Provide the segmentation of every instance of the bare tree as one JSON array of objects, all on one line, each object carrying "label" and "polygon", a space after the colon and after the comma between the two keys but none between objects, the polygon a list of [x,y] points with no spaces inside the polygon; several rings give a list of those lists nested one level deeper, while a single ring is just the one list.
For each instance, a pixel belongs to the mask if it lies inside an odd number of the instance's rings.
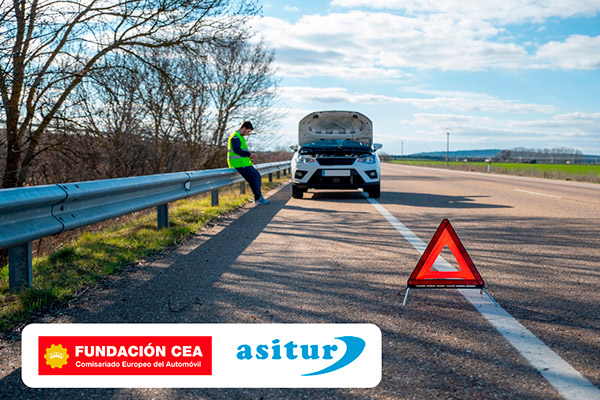
[{"label": "bare tree", "polygon": [[[89,139],[93,138],[95,151],[98,155],[94,161],[100,177],[107,178],[129,176],[145,172],[149,153],[144,142],[145,122],[147,110],[140,101],[140,87],[146,78],[140,68],[140,61],[129,55],[115,54],[107,59],[110,66],[98,71],[92,72],[76,89],[71,99],[75,101],[71,108],[77,111],[70,114],[71,122],[78,124],[73,131],[80,133],[82,143],[89,144]],[[84,153],[89,153],[89,148],[84,148]]]},{"label": "bare tree", "polygon": [[[269,119],[277,116],[268,111],[273,99],[272,53],[265,48],[263,43],[254,44],[238,39],[221,42],[218,46],[197,44],[193,46],[152,49],[147,50],[142,57],[116,54],[108,58],[110,65],[92,72],[77,89],[73,107],[79,111],[71,115],[79,114],[79,130],[95,138],[96,147],[102,154],[93,160],[101,159],[104,172],[101,177],[123,176],[144,173],[148,167],[152,173],[172,172],[176,170],[210,168],[224,166],[226,157],[224,143],[231,124],[249,116],[264,130]],[[237,58],[233,61],[223,55],[235,53]]]},{"label": "bare tree", "polygon": [[172,117],[175,124],[175,132],[178,139],[183,146],[183,151],[181,156],[187,160],[187,167],[196,169],[205,166],[209,155],[212,151],[208,142],[207,138],[211,125],[209,109],[211,105],[207,78],[210,67],[206,52],[201,48],[197,47],[193,50],[189,49],[176,63],[172,62],[171,74],[174,78],[168,92],[172,106]]},{"label": "bare tree", "polygon": [[142,106],[145,110],[146,117],[145,122],[145,134],[151,143],[152,167],[154,173],[169,172],[174,170],[177,156],[174,147],[176,139],[175,134],[175,123],[172,116],[173,104],[169,91],[172,85],[172,81],[176,76],[176,72],[171,70],[172,58],[178,58],[181,52],[173,51],[178,49],[160,49],[152,50],[152,54],[148,57],[152,62],[139,65],[145,78],[139,88],[139,99]]},{"label": "bare tree", "polygon": [[142,48],[161,48],[198,42],[203,43],[226,41],[235,27],[242,25],[245,18],[256,12],[253,0],[25,0],[9,2],[0,0],[0,94],[3,106],[0,118],[5,120],[6,136],[6,153],[2,184],[4,188],[24,185],[33,160],[39,153],[39,145],[51,122],[65,106],[67,99],[87,75],[101,68],[101,61],[113,52],[124,52],[140,56]]},{"label": "bare tree", "polygon": [[[231,41],[229,45],[216,48],[211,54],[211,60],[213,67],[208,76],[210,87],[209,91],[215,111],[214,122],[210,144],[215,147],[223,145],[233,124],[238,124],[241,120],[251,117],[257,126],[266,127],[276,116],[269,111],[275,95],[273,90],[276,85],[273,67],[274,53],[266,48],[265,44],[261,41],[254,45],[246,41]],[[215,160],[208,160],[214,164]]]},{"label": "bare tree", "polygon": [[[179,155],[188,158],[187,168],[206,168],[225,166],[225,142],[232,124],[239,124],[240,120],[251,117],[260,127],[267,127],[277,116],[270,111],[273,102],[276,83],[273,77],[273,52],[267,49],[262,41],[254,44],[246,40],[235,39],[221,43],[217,46],[196,45],[187,47],[185,53],[173,54],[162,54],[162,59],[156,61],[152,66],[170,79],[158,79],[166,85],[162,85],[160,90],[149,91],[143,101],[150,110],[158,109],[157,118],[174,122],[172,135],[166,136],[171,139],[176,138],[183,146],[183,152]],[[167,103],[163,94],[167,92],[170,98]],[[169,115],[163,105],[170,104]]]}]

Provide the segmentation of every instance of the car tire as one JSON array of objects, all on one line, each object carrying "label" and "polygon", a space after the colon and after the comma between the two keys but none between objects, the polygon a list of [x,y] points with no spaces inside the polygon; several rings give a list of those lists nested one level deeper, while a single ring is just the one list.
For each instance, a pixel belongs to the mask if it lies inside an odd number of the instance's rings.
[{"label": "car tire", "polygon": [[304,198],[303,197],[304,190],[299,188],[292,184],[292,197],[298,199]]},{"label": "car tire", "polygon": [[370,198],[379,198],[380,196],[380,184],[377,184],[377,186],[371,187],[367,189],[367,192]]}]

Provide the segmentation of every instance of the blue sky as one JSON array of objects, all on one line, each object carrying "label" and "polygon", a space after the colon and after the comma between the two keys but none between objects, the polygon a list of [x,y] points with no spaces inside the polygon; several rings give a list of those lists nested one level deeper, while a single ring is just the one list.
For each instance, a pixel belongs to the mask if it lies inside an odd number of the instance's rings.
[{"label": "blue sky", "polygon": [[492,1],[470,0],[377,0],[281,1],[263,0],[263,15],[252,22],[252,27],[276,52],[277,75],[279,79],[278,104],[284,117],[277,133],[277,146],[297,143],[297,123],[304,115],[317,110],[350,110],[362,112],[374,121],[375,141],[384,144],[383,152],[391,154],[446,150],[446,129],[450,129],[450,150],[527,147],[539,148],[572,147],[588,154],[600,154],[600,0],[512,0]]}]

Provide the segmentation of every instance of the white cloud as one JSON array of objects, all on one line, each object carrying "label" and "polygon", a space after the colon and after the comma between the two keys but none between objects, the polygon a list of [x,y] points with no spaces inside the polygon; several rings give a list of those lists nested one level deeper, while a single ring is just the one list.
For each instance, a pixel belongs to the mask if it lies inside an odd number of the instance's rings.
[{"label": "white cloud", "polygon": [[[263,18],[256,23],[264,37],[277,52],[277,62],[282,74],[286,76],[343,76],[351,70],[360,70],[355,75],[373,79],[375,71],[387,77],[403,74],[397,70],[409,68],[453,70],[479,70],[490,67],[518,67],[529,54],[523,46],[491,40],[500,31],[488,23],[480,21],[462,22],[439,16],[428,16],[420,18],[413,18],[385,13],[369,13],[358,11],[352,11],[347,13],[303,16],[294,24],[275,18]],[[372,69],[371,73],[365,74],[361,70]]]},{"label": "white cloud", "polygon": [[504,126],[503,130],[509,131],[513,133],[524,132],[543,134],[556,134],[569,135],[578,134],[598,137],[600,133],[600,113],[578,113],[572,113],[558,114],[546,119],[528,120],[520,120],[504,121],[500,123],[497,119],[489,117],[481,117],[469,115],[418,113],[414,114],[414,120],[410,123],[420,126],[428,126],[437,128],[448,127],[450,126],[456,129],[467,127],[489,128],[493,127]]},{"label": "white cloud", "polygon": [[450,139],[454,148],[480,147],[484,146],[489,147],[498,145],[505,148],[517,147],[521,146],[539,148],[564,146],[571,147],[576,143],[580,150],[586,153],[596,153],[598,149],[598,143],[600,120],[600,113],[569,113],[556,115],[546,119],[524,121],[520,120],[500,120],[489,117],[480,117],[469,115],[457,114],[416,113],[411,120],[404,121],[404,123],[416,127],[414,134],[404,136],[414,141],[441,142],[446,128],[451,127]]},{"label": "white cloud", "polygon": [[413,115],[414,119],[410,123],[416,126],[431,127],[437,130],[444,130],[447,128],[455,130],[470,126],[486,127],[490,127],[494,125],[495,121],[489,117],[481,117],[459,114],[445,114],[423,113],[417,113]]},{"label": "white cloud", "polygon": [[[286,103],[307,109],[289,113],[285,123],[286,138],[295,138],[298,119],[315,109],[340,108],[365,110],[377,124],[379,137],[390,153],[401,151],[392,147],[400,138],[437,147],[440,141],[445,150],[444,128],[452,127],[451,141],[459,148],[580,146],[583,152],[600,153],[600,115],[592,113],[565,113],[579,108],[577,101],[561,98],[561,109],[551,104],[530,103],[519,99],[538,98],[547,91],[549,100],[560,96],[560,87],[548,80],[558,75],[562,79],[569,76],[565,72],[546,74],[520,74],[526,70],[600,70],[600,36],[570,35],[557,36],[566,29],[574,29],[566,22],[557,20],[577,16],[596,15],[600,9],[599,0],[504,0],[498,3],[475,0],[449,0],[445,2],[429,0],[335,0],[330,4],[335,13],[320,15],[305,15],[290,22],[270,17],[256,19],[256,28],[276,52],[276,63],[286,85],[277,90]],[[499,69],[514,76],[514,85],[499,88],[495,78]],[[473,82],[464,85],[471,75],[462,72],[485,71],[491,83],[480,81],[484,74],[477,74],[477,89]],[[532,85],[518,85],[521,78],[544,85],[544,91],[526,93]],[[444,87],[459,90],[437,90],[435,86],[442,78]],[[549,19],[556,18],[541,26],[529,24]],[[442,75],[436,71],[461,71]],[[500,76],[501,82],[508,82],[510,77]],[[398,122],[404,127],[400,133],[397,129]],[[476,90],[493,94],[475,93],[468,90]],[[589,101],[583,109],[590,110]]]},{"label": "white cloud", "polygon": [[421,109],[429,109],[438,108],[464,112],[515,113],[520,114],[543,113],[554,113],[558,109],[554,106],[550,105],[523,103],[512,100],[504,100],[478,93],[431,91],[437,96],[426,98],[396,97],[386,95],[353,93],[344,88],[339,87],[327,88],[301,87],[280,87],[277,94],[285,99],[299,104],[306,103],[348,103],[365,105],[390,104],[398,104],[409,105]]},{"label": "white cloud", "polygon": [[368,79],[375,76],[379,79],[398,79],[410,76],[411,75],[399,70],[389,69],[385,69],[374,67],[357,67],[331,64],[326,62],[322,65],[317,64],[318,60],[316,63],[310,65],[293,63],[288,64],[276,63],[278,70],[277,75],[294,78],[305,78],[317,76],[324,77],[343,77],[350,80],[357,79]]},{"label": "white cloud", "polygon": [[298,12],[299,10],[299,8],[294,6],[285,6],[284,9],[285,11],[292,12]]},{"label": "white cloud", "polygon": [[276,51],[276,62],[280,75],[292,77],[331,76],[352,79],[385,79],[406,77],[411,69],[454,71],[478,71],[492,69],[594,69],[600,67],[600,38],[577,35],[570,36],[563,42],[551,42],[540,46],[534,56],[528,52],[528,47],[536,48],[531,41],[521,44],[507,41],[502,30],[484,20],[456,19],[443,14],[425,15],[410,17],[381,12],[350,11],[350,12],[325,15],[305,15],[293,24],[270,16],[262,18],[255,23],[260,27],[261,34]]},{"label": "white cloud", "polygon": [[490,20],[497,21],[503,24],[514,23],[520,23],[528,21],[541,22],[553,17],[566,18],[577,16],[592,16],[600,12],[600,3],[596,0],[511,0],[493,1],[471,0],[446,0],[442,1],[422,0],[333,0],[331,5],[340,7],[355,8],[359,7],[375,9],[388,9],[403,10],[410,14],[422,14],[427,13],[444,14],[463,19]]},{"label": "white cloud", "polygon": [[537,52],[536,58],[546,65],[551,65],[556,68],[565,69],[576,69],[591,70],[600,68],[600,36],[592,37],[580,35],[571,35],[563,42],[550,42],[540,47]]},{"label": "white cloud", "polygon": [[580,135],[593,137],[597,140],[600,140],[600,113],[585,113],[577,112],[575,113],[568,113],[556,115],[549,119],[526,121],[514,121],[508,125],[512,128],[532,130],[540,132],[550,132],[559,131],[567,135]]}]

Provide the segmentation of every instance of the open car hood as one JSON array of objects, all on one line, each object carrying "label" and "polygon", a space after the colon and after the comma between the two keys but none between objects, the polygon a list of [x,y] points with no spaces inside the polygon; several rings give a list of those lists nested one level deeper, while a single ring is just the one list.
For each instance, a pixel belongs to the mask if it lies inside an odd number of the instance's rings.
[{"label": "open car hood", "polygon": [[299,125],[299,129],[298,142],[300,146],[323,139],[345,139],[354,140],[365,144],[371,147],[373,140],[373,133],[371,120],[362,114],[357,112],[345,111],[320,111],[311,113],[300,120]]}]

